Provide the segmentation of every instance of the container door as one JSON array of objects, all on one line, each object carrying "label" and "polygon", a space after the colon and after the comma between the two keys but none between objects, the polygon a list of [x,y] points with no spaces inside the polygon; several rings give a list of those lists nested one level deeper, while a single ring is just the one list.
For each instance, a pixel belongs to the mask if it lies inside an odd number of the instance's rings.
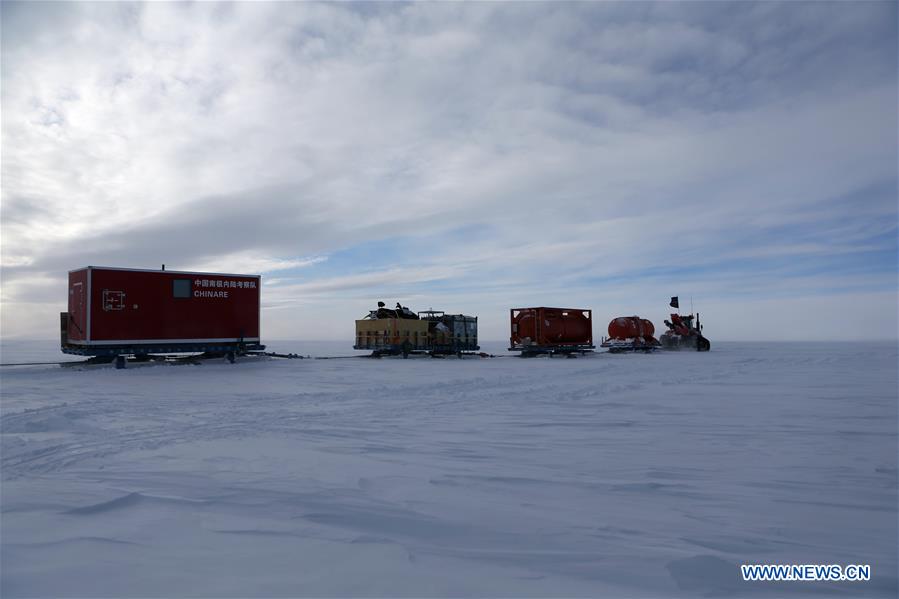
[{"label": "container door", "polygon": [[87,336],[86,307],[86,292],[84,283],[81,280],[70,284],[69,295],[68,320],[68,335],[69,339],[86,340]]}]

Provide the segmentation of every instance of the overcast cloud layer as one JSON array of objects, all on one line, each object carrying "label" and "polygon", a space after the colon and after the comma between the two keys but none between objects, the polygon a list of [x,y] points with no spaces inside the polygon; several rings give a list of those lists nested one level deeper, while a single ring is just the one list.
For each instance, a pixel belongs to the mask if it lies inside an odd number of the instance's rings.
[{"label": "overcast cloud layer", "polygon": [[2,2],[2,336],[53,338],[66,300],[66,271],[89,264],[264,274],[263,338],[352,339],[352,323],[379,300],[480,315],[483,338],[505,338],[508,308],[534,304],[593,307],[599,336],[612,316],[639,313],[661,325],[669,295],[692,297],[714,339],[880,339],[897,337],[897,3],[384,3],[90,4]]}]

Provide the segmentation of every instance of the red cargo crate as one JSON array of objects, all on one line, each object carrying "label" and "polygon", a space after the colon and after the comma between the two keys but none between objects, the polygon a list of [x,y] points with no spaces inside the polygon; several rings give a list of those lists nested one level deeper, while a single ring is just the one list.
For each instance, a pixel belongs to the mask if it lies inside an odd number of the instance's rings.
[{"label": "red cargo crate", "polygon": [[536,307],[532,308],[514,308],[510,310],[510,325],[511,329],[510,350],[528,353],[557,353],[575,352],[594,349],[592,334],[592,310],[576,308],[563,308]]},{"label": "red cargo crate", "polygon": [[69,272],[68,312],[62,314],[62,350],[67,353],[91,355],[177,351],[222,351],[260,348],[260,306],[261,276],[247,275],[116,268],[89,266]]}]

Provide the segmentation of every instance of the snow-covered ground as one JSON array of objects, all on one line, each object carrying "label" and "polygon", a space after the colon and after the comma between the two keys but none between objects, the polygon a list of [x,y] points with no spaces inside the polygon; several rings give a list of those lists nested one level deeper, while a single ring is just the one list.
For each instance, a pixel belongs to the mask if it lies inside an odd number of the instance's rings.
[{"label": "snow-covered ground", "polygon": [[[897,592],[897,353],[895,344],[730,344],[713,342],[713,352],[594,356],[577,359],[246,360],[229,363],[114,368],[4,367],[2,371],[2,597],[26,596],[616,596],[640,597],[814,594],[895,596]],[[871,582],[759,584],[741,581],[739,563],[872,564]],[[3,362],[68,357],[25,344],[4,344]],[[281,343],[275,349],[335,355],[335,348]]]}]

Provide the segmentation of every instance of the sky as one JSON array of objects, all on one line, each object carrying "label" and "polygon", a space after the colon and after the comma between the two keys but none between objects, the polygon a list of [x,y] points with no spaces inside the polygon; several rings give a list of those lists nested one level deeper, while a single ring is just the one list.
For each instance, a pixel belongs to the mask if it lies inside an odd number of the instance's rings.
[{"label": "sky", "polygon": [[479,316],[481,339],[507,339],[509,308],[542,305],[593,309],[597,338],[615,316],[638,314],[661,326],[673,294],[702,314],[706,336],[714,340],[895,340],[897,336],[897,2],[259,3],[2,3],[2,181],[0,185],[0,336],[52,340],[67,299],[67,271],[89,265],[262,274],[263,339],[353,339],[353,323],[382,301]]}]

